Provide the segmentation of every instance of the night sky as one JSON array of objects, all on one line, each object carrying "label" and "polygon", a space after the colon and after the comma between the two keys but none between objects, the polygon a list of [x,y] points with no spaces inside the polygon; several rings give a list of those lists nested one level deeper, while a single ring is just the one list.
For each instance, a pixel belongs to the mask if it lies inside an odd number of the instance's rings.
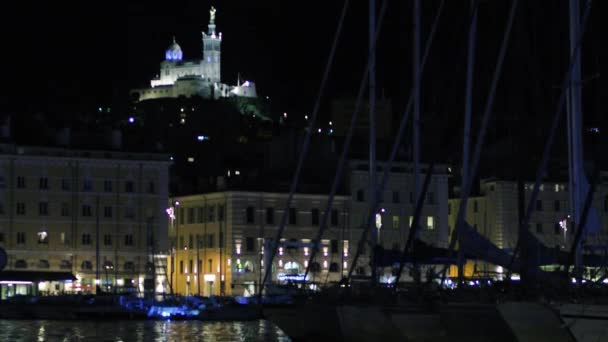
[{"label": "night sky", "polygon": [[[218,31],[223,33],[222,54],[222,80],[229,84],[236,84],[237,74],[256,82],[260,96],[271,96],[275,110],[307,113],[312,109],[341,8],[342,1],[209,1],[179,0],[168,2],[139,1],[109,5],[105,2],[81,2],[77,5],[54,2],[4,5],[0,26],[3,47],[0,61],[3,66],[3,75],[1,104],[6,108],[17,108],[26,103],[33,106],[54,102],[70,102],[93,108],[100,104],[110,104],[127,99],[128,89],[145,85],[157,72],[166,48],[175,34],[186,59],[201,57],[201,30],[207,30],[209,6],[217,7],[216,23]],[[564,75],[568,47],[567,0],[521,1],[496,105],[498,112],[547,117],[552,114],[559,91],[555,89]],[[464,81],[467,11],[468,1],[450,1],[446,7],[423,81],[424,112],[431,118],[457,121],[461,114]],[[378,50],[378,90],[393,99],[397,112],[409,92],[411,76],[411,1],[392,1]],[[353,96],[356,92],[367,51],[367,1],[353,1],[328,90],[330,96]],[[475,91],[476,112],[481,112],[506,20],[509,1],[481,1]],[[602,96],[608,93],[600,73],[606,61],[601,17],[603,5],[597,0],[585,40],[585,63],[584,67],[586,120],[602,122]],[[423,33],[426,37],[439,0],[423,1]]]}]

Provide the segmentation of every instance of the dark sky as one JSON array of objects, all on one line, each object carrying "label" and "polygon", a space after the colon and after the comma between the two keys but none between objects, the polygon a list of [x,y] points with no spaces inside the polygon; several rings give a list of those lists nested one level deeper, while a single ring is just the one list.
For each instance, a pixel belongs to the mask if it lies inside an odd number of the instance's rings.
[{"label": "dark sky", "polygon": [[[216,24],[224,39],[222,45],[222,76],[224,83],[235,84],[238,71],[245,78],[255,81],[260,95],[273,97],[276,108],[306,112],[312,109],[341,8],[342,1],[225,1],[181,0],[162,2],[137,0],[122,4],[98,1],[81,2],[77,5],[53,2],[5,4],[1,15],[0,26],[3,47],[0,60],[3,65],[2,102],[11,105],[16,103],[75,102],[93,106],[126,96],[128,89],[146,84],[157,72],[165,50],[174,34],[182,47],[186,59],[201,57],[201,31],[207,29],[209,6],[217,7]],[[505,111],[515,111],[527,106],[526,111],[551,112],[558,92],[552,88],[559,84],[566,66],[567,40],[567,0],[521,1],[505,70],[498,106]],[[445,107],[461,108],[468,1],[448,0],[424,79],[425,110],[436,115],[452,116]],[[379,88],[400,103],[408,92],[411,76],[411,1],[392,1],[379,46],[378,59]],[[356,92],[366,55],[367,43],[367,1],[353,0],[330,83],[329,95],[352,94]],[[476,99],[479,108],[483,105],[507,15],[508,1],[481,1]],[[592,117],[600,117],[602,95],[606,90],[600,71],[606,60],[605,43],[601,38],[602,4],[597,2],[586,39],[584,76],[589,79],[586,92]],[[424,1],[422,24],[426,35],[439,0]],[[523,103],[509,109],[524,92],[538,98],[543,104],[533,110]]]}]

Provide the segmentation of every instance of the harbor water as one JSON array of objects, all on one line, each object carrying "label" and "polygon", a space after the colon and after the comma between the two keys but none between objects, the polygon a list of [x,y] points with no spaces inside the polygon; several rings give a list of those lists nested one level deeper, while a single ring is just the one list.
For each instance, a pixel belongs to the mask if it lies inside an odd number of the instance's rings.
[{"label": "harbor water", "polygon": [[126,342],[137,341],[161,341],[165,342],[176,341],[291,341],[278,327],[266,320],[238,322],[167,321],[62,321],[40,320],[0,320],[0,341],[36,341],[40,342],[53,341],[69,342],[74,341]]}]

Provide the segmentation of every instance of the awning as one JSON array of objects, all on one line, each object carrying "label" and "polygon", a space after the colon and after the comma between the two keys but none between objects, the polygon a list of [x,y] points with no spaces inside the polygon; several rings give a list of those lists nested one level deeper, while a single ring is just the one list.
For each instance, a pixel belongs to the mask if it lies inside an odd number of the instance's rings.
[{"label": "awning", "polygon": [[54,281],[64,281],[71,280],[73,281],[78,279],[70,272],[36,271],[0,271],[0,281],[27,281],[31,282]]}]

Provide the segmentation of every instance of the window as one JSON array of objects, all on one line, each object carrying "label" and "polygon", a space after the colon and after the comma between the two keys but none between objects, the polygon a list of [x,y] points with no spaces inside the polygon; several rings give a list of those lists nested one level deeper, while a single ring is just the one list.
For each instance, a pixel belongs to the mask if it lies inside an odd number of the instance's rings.
[{"label": "window", "polygon": [[184,274],[184,264],[183,260],[180,260],[180,274]]},{"label": "window", "polygon": [[39,189],[48,189],[48,178],[46,177],[40,177],[39,182]]},{"label": "window", "polygon": [[68,216],[70,215],[70,211],[69,204],[64,202],[61,205],[61,216]]},{"label": "window", "polygon": [[59,268],[62,269],[71,269],[72,267],[72,263],[68,260],[61,260]]},{"label": "window", "polygon": [[2,232],[0,232],[0,242],[4,242],[4,233]]},{"label": "window", "polygon": [[18,176],[17,179],[17,188],[25,188],[26,186],[25,177],[21,176]]},{"label": "window", "polygon": [[194,248],[194,242],[193,235],[191,234],[189,234],[188,247],[189,248],[191,249]]},{"label": "window", "polygon": [[87,192],[92,191],[92,180],[89,178],[85,178],[83,181],[83,191]]},{"label": "window", "polygon": [[50,267],[49,261],[45,259],[40,259],[37,265],[38,268],[43,269],[49,269]]},{"label": "window", "polygon": [[478,212],[478,202],[475,200],[473,203],[473,210],[474,212]]},{"label": "window", "polygon": [[61,189],[65,191],[69,191],[71,189],[70,182],[68,179],[64,178],[61,181]]},{"label": "window", "polygon": [[26,243],[26,239],[25,232],[17,232],[16,237],[16,243],[19,244],[24,244]]},{"label": "window", "polygon": [[252,237],[247,237],[246,240],[246,251],[249,252],[254,252],[255,250],[254,238]]},{"label": "window", "polygon": [[82,262],[81,266],[82,270],[92,270],[92,263],[90,261],[86,260]]},{"label": "window", "polygon": [[252,224],[255,220],[254,209],[255,208],[250,206],[246,208],[246,223]]},{"label": "window", "polygon": [[42,216],[48,216],[48,202],[39,202],[39,215]]},{"label": "window", "polygon": [[399,216],[392,216],[392,221],[394,230],[395,229],[399,229]]},{"label": "window", "polygon": [[38,244],[48,244],[48,235],[47,231],[44,230],[37,233],[38,240]]},{"label": "window", "polygon": [[338,263],[334,262],[332,262],[329,267],[329,272],[339,272],[339,268]]},{"label": "window", "polygon": [[125,191],[126,193],[130,193],[134,192],[134,182],[132,181],[126,181],[125,184]]},{"label": "window", "polygon": [[104,269],[107,270],[113,270],[114,268],[114,266],[112,262],[110,261],[104,261],[103,266]]},{"label": "window", "polygon": [[336,209],[332,209],[331,214],[331,225],[334,226],[338,226],[339,221],[339,217],[338,210]]},{"label": "window", "polygon": [[332,240],[331,239],[330,245],[331,253],[338,253],[338,240],[334,240],[336,239]]},{"label": "window", "polygon": [[220,248],[224,246],[224,234],[221,230],[219,233],[219,238],[218,236],[219,240],[219,246]]},{"label": "window", "polygon": [[209,206],[208,209],[208,222],[215,222],[215,206]]},{"label": "window", "polygon": [[66,239],[66,234],[65,232],[61,232],[60,235],[60,240],[61,244],[67,245],[69,244],[69,240]]},{"label": "window", "polygon": [[112,206],[104,206],[104,217],[109,218],[113,217],[112,216]]},{"label": "window", "polygon": [[18,259],[20,260],[16,260],[15,264],[15,268],[18,268],[23,269],[27,268],[27,262],[24,260],[22,259]]},{"label": "window", "polygon": [[540,234],[544,233],[543,232],[543,230],[542,223],[536,223],[536,232]]},{"label": "window", "polygon": [[104,180],[104,192],[112,192],[112,181],[110,180]]},{"label": "window", "polygon": [[554,210],[557,212],[561,211],[560,210],[560,202],[559,200],[555,200],[554,205]]},{"label": "window", "polygon": [[129,261],[128,261],[126,262],[125,262],[123,267],[125,271],[133,271],[135,270],[135,266],[133,262]]},{"label": "window", "polygon": [[185,222],[185,210],[183,207],[179,209],[179,214],[177,218],[178,218],[178,223],[184,224]]},{"label": "window", "polygon": [[356,193],[356,198],[358,202],[363,202],[365,200],[364,191],[363,189],[358,189]]},{"label": "window", "polygon": [[429,230],[433,230],[435,229],[434,222],[434,217],[432,216],[428,216],[427,219],[427,229]]},{"label": "window", "polygon": [[91,206],[87,204],[83,204],[82,207],[82,216],[84,217],[88,217],[92,216],[92,210]]},{"label": "window", "polygon": [[224,220],[224,206],[222,205],[218,205],[218,221],[220,221],[220,222]]},{"label": "window", "polygon": [[124,245],[127,246],[133,246],[134,244],[133,234],[126,234],[124,240]]},{"label": "window", "polygon": [[193,224],[194,222],[194,218],[195,212],[194,207],[189,207],[191,208],[187,208],[187,223],[189,224]]},{"label": "window", "polygon": [[16,214],[19,215],[25,215],[26,213],[26,208],[25,203],[21,202],[17,202],[19,203],[16,203]]},{"label": "window", "polygon": [[147,193],[152,194],[156,193],[155,192],[155,183],[153,181],[149,181],[147,184]]},{"label": "window", "polygon": [[214,234],[208,234],[207,237],[207,248],[214,248],[215,239]]},{"label": "window", "polygon": [[392,194],[392,202],[395,203],[399,203],[400,201],[400,193],[397,191],[393,191]]},{"label": "window", "polygon": [[542,206],[542,202],[541,200],[537,200],[536,203],[536,209],[537,211],[541,211],[543,210]]},{"label": "window", "polygon": [[274,224],[274,208],[269,208],[271,207],[267,208],[266,209],[266,223],[269,224]]},{"label": "window", "polygon": [[129,218],[131,219],[135,218],[135,210],[133,206],[129,206],[125,207],[125,218]]},{"label": "window", "polygon": [[315,208],[314,207],[311,211],[311,224],[314,225],[318,225],[319,223],[319,209]]},{"label": "window", "polygon": [[290,208],[289,209],[289,224],[292,225],[296,225],[297,223],[297,215],[296,208],[292,208],[294,207]]},{"label": "window", "polygon": [[108,234],[104,234],[104,239],[103,237],[104,243],[104,245],[107,246],[111,246],[112,244],[112,235]]},{"label": "window", "polygon": [[204,221],[204,207],[198,207],[197,210],[197,223],[203,223]]}]

